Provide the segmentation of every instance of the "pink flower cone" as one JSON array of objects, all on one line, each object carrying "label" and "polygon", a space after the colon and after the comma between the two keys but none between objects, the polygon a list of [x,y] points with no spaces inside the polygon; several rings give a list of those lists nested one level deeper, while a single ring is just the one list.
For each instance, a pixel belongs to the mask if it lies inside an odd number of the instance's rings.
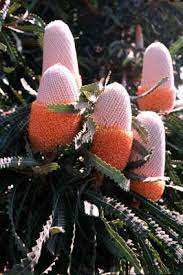
[{"label": "pink flower cone", "polygon": [[143,49],[144,47],[144,42],[142,28],[140,24],[139,24],[137,25],[136,26],[135,32],[136,36],[136,48],[139,49]]},{"label": "pink flower cone", "polygon": [[162,43],[158,42],[154,42],[147,48],[144,55],[143,68],[142,74],[141,85],[138,89],[138,95],[142,94],[157,84],[163,77],[168,77],[168,80],[158,88],[154,92],[143,98],[138,100],[138,105],[141,110],[148,110],[166,112],[170,111],[173,108],[176,94],[176,90],[174,84],[174,80],[172,60],[170,54],[168,50]]},{"label": "pink flower cone", "polygon": [[40,84],[38,91],[37,99],[36,101],[44,104],[65,103],[73,103],[77,101],[79,97],[79,93],[78,88],[73,75],[72,74],[66,67],[60,64],[55,64],[47,69],[44,73],[41,79]]},{"label": "pink flower cone", "polygon": [[43,48],[43,73],[45,72],[47,68],[57,63],[60,63],[69,69],[74,76],[78,84],[79,89],[81,86],[81,78],[79,74],[78,64],[75,45],[74,39],[72,34],[67,24],[60,20],[55,20],[47,25],[45,29]]},{"label": "pink flower cone", "polygon": [[[150,159],[142,167],[134,169],[133,172],[139,176],[150,177],[160,177],[164,176],[165,164],[165,131],[163,123],[161,119],[157,114],[153,112],[147,111],[148,112],[143,112],[137,116],[137,119],[147,128],[149,135],[147,144],[143,144],[148,151],[153,150]],[[159,200],[164,190],[164,185],[165,185],[163,181],[155,182],[143,182],[131,181],[131,189],[142,195],[147,198],[153,201]],[[131,161],[136,161],[142,158],[136,151],[132,151],[130,158]],[[134,138],[141,143],[143,142],[137,132],[134,130]]]},{"label": "pink flower cone", "polygon": [[128,93],[122,85],[117,83],[114,83],[107,86],[104,92],[100,95],[98,99],[92,116],[97,125],[96,131],[94,135],[91,150],[91,152],[107,163],[116,168],[122,170],[126,165],[128,161],[131,150],[133,138],[133,134],[131,128],[132,117],[130,99]]},{"label": "pink flower cone", "polygon": [[93,115],[93,117],[95,121],[98,125],[100,125],[108,127],[114,127],[121,128],[125,130],[131,131],[132,116],[130,100],[129,95],[124,87],[120,84],[115,82],[111,84],[106,87],[104,92],[100,95],[97,101]]},{"label": "pink flower cone", "polygon": [[28,134],[29,132],[29,138],[33,148],[37,151],[46,152],[52,152],[57,146],[71,143],[73,139],[78,132],[80,128],[81,118],[80,114],[76,114],[53,112],[48,109],[48,104],[55,104],[59,103],[68,104],[74,103],[78,98],[79,94],[77,85],[73,75],[67,68],[59,64],[55,64],[47,69],[44,73],[41,79],[40,85],[37,98],[32,104],[29,125]]}]

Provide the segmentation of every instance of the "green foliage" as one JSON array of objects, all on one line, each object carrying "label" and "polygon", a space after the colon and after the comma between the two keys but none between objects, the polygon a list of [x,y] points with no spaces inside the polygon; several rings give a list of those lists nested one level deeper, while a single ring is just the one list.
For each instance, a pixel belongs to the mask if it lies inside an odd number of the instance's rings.
[{"label": "green foliage", "polygon": [[121,254],[121,257],[119,258],[123,258],[124,257],[130,263],[134,266],[136,272],[138,272],[138,274],[142,274],[141,269],[141,265],[140,267],[139,262],[135,254],[132,249],[128,246],[123,238],[114,230],[112,228],[107,222],[105,222],[105,226],[108,233],[109,234],[112,241],[113,242],[109,245],[111,246],[115,246],[119,254]]},{"label": "green foliage", "polygon": [[[76,275],[105,274],[182,274],[183,256],[183,208],[182,204],[183,156],[183,129],[182,110],[177,110],[163,116],[166,132],[167,145],[166,160],[166,178],[170,177],[165,193],[159,203],[153,203],[133,192],[129,191],[130,178],[146,181],[159,180],[152,178],[139,178],[131,172],[132,168],[144,165],[151,156],[151,151],[147,151],[144,146],[148,139],[148,131],[134,118],[139,111],[134,101],[132,105],[133,117],[133,127],[144,142],[133,141],[133,147],[141,156],[140,161],[129,163],[123,172],[116,169],[90,153],[90,146],[96,126],[91,116],[97,98],[109,80],[108,71],[112,71],[111,80],[123,82],[129,92],[132,99],[139,83],[143,52],[135,48],[135,28],[138,23],[142,26],[146,45],[157,39],[167,45],[175,61],[176,86],[180,83],[180,68],[182,64],[182,20],[183,6],[180,2],[161,1],[103,1],[36,1],[4,1],[0,2],[0,113],[0,181],[0,271],[4,274],[72,274]],[[31,103],[35,98],[41,74],[42,52],[42,43],[45,23],[58,18],[62,19],[69,24],[76,40],[81,75],[84,83],[79,101],[75,106],[58,104],[47,107],[54,112],[81,113],[83,117],[81,129],[71,144],[57,148],[54,152],[47,154],[33,151],[27,136],[27,132]],[[96,169],[103,179],[98,186],[96,183]]]},{"label": "green foliage", "polygon": [[108,164],[104,161],[103,161],[98,157],[97,156],[90,153],[90,160],[92,164],[98,171],[107,176],[115,182],[123,189],[127,191],[128,189],[129,191],[129,180],[117,169]]},{"label": "green foliage", "polygon": [[75,110],[73,105],[61,104],[53,104],[55,105],[50,105],[48,106],[48,110],[49,110],[53,112],[57,112],[73,114],[79,112]]},{"label": "green foliage", "polygon": [[179,53],[179,52],[183,47],[183,36],[181,36],[176,40],[178,41],[176,41],[171,45],[170,49],[169,49],[172,56],[173,56]]}]

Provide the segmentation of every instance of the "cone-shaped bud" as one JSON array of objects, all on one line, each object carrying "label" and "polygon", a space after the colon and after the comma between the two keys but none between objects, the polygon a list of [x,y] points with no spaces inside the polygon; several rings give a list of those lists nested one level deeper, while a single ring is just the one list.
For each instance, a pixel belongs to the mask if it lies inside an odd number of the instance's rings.
[{"label": "cone-shaped bud", "polygon": [[[144,125],[148,131],[149,135],[147,144],[143,144],[148,151],[152,150],[152,154],[149,160],[141,167],[137,168],[132,171],[139,176],[150,177],[160,177],[164,176],[165,164],[165,131],[163,123],[161,119],[157,114],[153,112],[147,111],[148,112],[143,112],[137,116],[138,121]],[[131,181],[130,189],[152,201],[156,201],[160,199],[163,193],[165,185],[164,181],[152,182],[143,182]],[[130,158],[131,161],[136,161],[142,158],[136,151],[132,151]],[[134,129],[134,139],[142,143],[141,139],[137,132]]]},{"label": "cone-shaped bud", "polygon": [[144,48],[144,42],[142,28],[140,24],[139,24],[137,25],[136,26],[135,32],[136,36],[136,49],[140,49],[139,50]]},{"label": "cone-shaped bud", "polygon": [[60,64],[55,64],[47,69],[43,75],[41,79],[40,84],[38,91],[37,100],[38,102],[46,104],[65,103],[73,103],[77,101],[79,96],[78,88],[73,76],[69,70],[64,66]]},{"label": "cone-shaped bud", "polygon": [[116,168],[122,170],[126,166],[131,151],[133,136],[131,129],[131,122],[132,118],[130,100],[128,93],[122,85],[117,83],[114,83],[107,86],[104,91],[99,97],[96,104],[93,115],[93,118],[97,125],[96,131],[94,135],[92,144],[91,151],[104,161]]},{"label": "cone-shaped bud", "polygon": [[46,70],[41,79],[40,86],[38,92],[37,100],[32,104],[29,126],[29,135],[30,141],[34,149],[38,151],[45,152],[50,152],[59,145],[69,144],[73,139],[79,130],[80,124],[80,115],[76,114],[58,113],[48,110],[48,104],[54,104],[58,103],[69,104],[73,103],[77,101],[79,95],[77,86],[73,76],[69,70],[62,65],[56,64]]},{"label": "cone-shaped bud", "polygon": [[174,80],[172,60],[170,54],[168,50],[162,43],[158,42],[154,42],[147,48],[144,55],[143,68],[142,74],[141,85],[138,89],[137,95],[139,95],[145,92],[157,84],[163,77],[168,77],[167,81],[150,94],[138,100],[138,105],[141,110],[147,110],[167,112],[173,108],[176,94],[176,90],[174,84]]},{"label": "cone-shaped bud", "polygon": [[51,66],[57,63],[60,63],[69,69],[74,76],[76,80],[79,87],[80,89],[81,85],[81,78],[79,74],[78,64],[75,45],[74,39],[72,34],[67,24],[60,20],[56,20],[48,24],[45,29],[44,39],[43,46],[43,73]]}]

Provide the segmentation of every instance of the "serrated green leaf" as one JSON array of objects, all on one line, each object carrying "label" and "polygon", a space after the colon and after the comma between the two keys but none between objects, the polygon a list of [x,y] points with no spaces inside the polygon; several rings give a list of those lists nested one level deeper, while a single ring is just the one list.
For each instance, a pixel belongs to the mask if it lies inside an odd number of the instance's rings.
[{"label": "serrated green leaf", "polygon": [[96,128],[96,124],[92,118],[90,117],[89,117],[86,122],[86,130],[84,134],[83,132],[82,141],[84,143],[88,143],[92,138],[95,132]]},{"label": "serrated green leaf", "polygon": [[8,51],[7,50],[7,46],[4,44],[0,42],[0,50],[4,52]]},{"label": "serrated green leaf", "polygon": [[13,62],[16,62],[18,57],[18,53],[16,47],[13,43],[9,35],[6,33],[1,32],[1,35],[7,47],[7,51],[9,55]]},{"label": "serrated green leaf", "polygon": [[19,0],[15,0],[17,1],[13,1],[15,2],[11,4],[8,10],[8,14],[12,14],[13,13],[19,8],[22,6],[23,6],[23,1]]},{"label": "serrated green leaf", "polygon": [[47,269],[45,270],[40,274],[42,275],[47,274],[52,271],[54,266],[55,266],[56,262],[58,259],[58,257],[55,257],[51,264],[50,263],[49,267],[45,268]]},{"label": "serrated green leaf", "polygon": [[132,212],[130,208],[127,206],[123,204],[118,200],[113,199],[115,198],[106,197],[101,195],[99,196],[95,193],[87,191],[85,194],[87,201],[88,201],[94,204],[98,207],[102,207],[105,214],[112,217],[118,218],[128,226],[132,232],[135,232],[135,234],[140,234],[142,238],[146,238],[148,233],[147,226],[146,222],[145,222]]},{"label": "serrated green leaf", "polygon": [[162,271],[162,274],[171,274],[168,268],[167,267],[162,261],[159,254],[158,253],[154,248],[154,247],[151,246],[151,249],[160,266]]},{"label": "serrated green leaf", "polygon": [[117,246],[118,250],[125,259],[130,262],[132,266],[134,266],[135,269],[138,274],[143,274],[142,271],[142,269],[136,256],[132,249],[128,246],[123,238],[115,231],[112,228],[105,220],[103,220],[105,224],[107,231],[114,242],[115,245]]},{"label": "serrated green leaf", "polygon": [[156,275],[160,275],[159,268],[159,266],[157,266],[157,260],[152,251],[152,246],[148,239],[144,240],[140,238],[139,239],[139,243],[141,244],[140,249],[142,250],[144,261],[145,259],[146,265],[144,268],[144,274],[149,273],[148,270],[153,270],[153,274]]},{"label": "serrated green leaf", "polygon": [[4,22],[4,21],[6,18],[7,14],[10,4],[10,0],[6,0],[5,2],[4,0],[4,4],[0,11],[0,32],[2,30],[2,26]]},{"label": "serrated green leaf", "polygon": [[86,98],[90,101],[95,102],[97,98],[96,99],[96,94],[98,94],[102,88],[101,85],[101,83],[100,82],[96,82],[94,83],[90,83],[92,84],[85,85],[81,87],[80,92],[85,95]]},{"label": "serrated green leaf", "polygon": [[173,215],[171,211],[167,209],[162,209],[164,208],[159,206],[159,205],[152,202],[151,202],[145,198],[136,193],[132,191],[130,192],[140,201],[147,207],[150,214],[156,216],[154,217],[158,217],[158,223],[163,226],[168,226],[174,230],[179,234],[180,234],[180,237],[183,236],[183,230],[181,214],[178,215],[180,215],[178,218]]},{"label": "serrated green leaf", "polygon": [[78,112],[74,107],[73,105],[65,104],[49,104],[48,106],[48,110],[52,111],[53,112],[58,112],[62,113],[73,114],[78,113]]},{"label": "serrated green leaf", "polygon": [[172,44],[171,45],[169,49],[170,53],[172,56],[176,55],[179,51],[179,50],[183,48],[183,35],[181,36]]},{"label": "serrated green leaf", "polygon": [[58,170],[61,167],[57,164],[59,163],[54,162],[52,163],[46,164],[38,166],[36,166],[32,167],[32,171],[33,170],[35,174],[44,175],[46,175],[53,172],[54,171]]},{"label": "serrated green leaf", "polygon": [[[51,227],[53,220],[53,212],[46,221],[45,225],[43,225],[43,229],[40,231],[38,240],[37,238],[36,241],[36,245],[32,247],[30,252],[28,252],[25,258],[21,259],[20,263],[18,265],[16,262],[10,271],[13,274],[31,274],[34,272],[34,268],[35,266],[38,262],[41,255],[42,247],[43,245],[49,237],[49,231]],[[52,209],[55,209],[55,205],[54,208]]]},{"label": "serrated green leaf", "polygon": [[16,231],[14,220],[13,214],[14,208],[14,200],[15,196],[16,188],[14,188],[13,192],[9,194],[8,201],[7,210],[10,221],[11,226],[12,234],[15,240],[15,243],[19,251],[25,256],[28,252],[28,251],[23,241],[21,240]]},{"label": "serrated green leaf", "polygon": [[0,169],[4,169],[8,168],[10,169],[14,168],[12,169],[18,169],[16,170],[21,169],[31,167],[37,164],[37,160],[36,162],[34,159],[26,157],[6,157],[4,158],[0,158]]},{"label": "serrated green leaf", "polygon": [[8,74],[14,71],[15,69],[15,67],[7,67],[3,66],[3,71]]},{"label": "serrated green leaf", "polygon": [[95,122],[94,121],[90,116],[84,124],[83,122],[83,126],[82,128],[79,132],[74,139],[75,147],[76,149],[80,148],[82,144],[87,143],[91,140],[95,132],[96,126]]},{"label": "serrated green leaf", "polygon": [[121,171],[113,167],[109,164],[108,164],[95,155],[91,153],[89,153],[90,155],[90,160],[92,165],[100,172],[107,176],[119,185],[120,187],[126,191],[129,190],[129,181],[121,172]]}]

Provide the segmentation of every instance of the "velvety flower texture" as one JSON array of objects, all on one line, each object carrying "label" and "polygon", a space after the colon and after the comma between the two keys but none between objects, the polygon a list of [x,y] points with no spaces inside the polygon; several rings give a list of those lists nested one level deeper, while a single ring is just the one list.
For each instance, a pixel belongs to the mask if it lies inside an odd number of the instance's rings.
[{"label": "velvety flower texture", "polygon": [[45,31],[43,45],[43,73],[51,66],[57,63],[59,63],[63,65],[68,68],[73,75],[77,83],[79,88],[81,87],[81,78],[79,72],[78,63],[75,45],[74,39],[70,29],[67,24],[60,20],[55,20],[50,23],[46,26]]},{"label": "velvety flower texture", "polygon": [[158,42],[154,42],[149,46],[147,48],[144,55],[142,77],[141,84],[138,88],[137,94],[139,95],[145,92],[157,84],[163,77],[168,77],[168,80],[158,88],[152,93],[138,100],[138,105],[141,110],[150,110],[160,112],[169,112],[173,108],[175,101],[176,94],[176,90],[174,84],[174,80],[172,60],[170,54],[168,50],[162,43]]},{"label": "velvety flower texture", "polygon": [[99,97],[96,104],[93,115],[93,118],[97,125],[96,131],[94,135],[91,150],[91,152],[95,154],[104,161],[116,168],[121,170],[124,169],[128,161],[132,145],[133,138],[133,134],[131,130],[131,126],[132,118],[130,100],[128,93],[122,85],[117,83],[114,83],[107,86],[104,91]]},{"label": "velvety flower texture", "polygon": [[[149,160],[141,167],[137,168],[132,171],[139,176],[150,177],[160,177],[164,176],[165,164],[165,131],[163,123],[160,117],[156,113],[148,111],[146,113],[145,111],[137,116],[137,120],[145,126],[149,133],[148,140],[147,144],[143,144],[148,151],[152,150],[152,154]],[[140,182],[131,180],[130,189],[140,194],[146,198],[152,201],[156,201],[160,199],[163,193],[165,185],[164,181],[150,182]],[[142,158],[136,151],[132,151],[130,158],[131,161],[136,161]],[[137,132],[134,129],[134,139],[142,143],[141,139]]]},{"label": "velvety flower texture", "polygon": [[75,81],[73,76],[69,70],[65,67],[59,64],[55,64],[46,70],[42,76],[40,84],[36,101],[32,103],[30,119],[28,133],[29,131],[29,138],[32,145],[35,150],[43,152],[49,152],[56,148],[58,145],[62,145],[71,143],[74,137],[79,130],[80,126],[80,120],[81,118],[79,114],[56,113],[49,110],[47,104],[57,104],[55,103],[69,104],[73,103],[78,99],[79,95],[78,88]]}]

